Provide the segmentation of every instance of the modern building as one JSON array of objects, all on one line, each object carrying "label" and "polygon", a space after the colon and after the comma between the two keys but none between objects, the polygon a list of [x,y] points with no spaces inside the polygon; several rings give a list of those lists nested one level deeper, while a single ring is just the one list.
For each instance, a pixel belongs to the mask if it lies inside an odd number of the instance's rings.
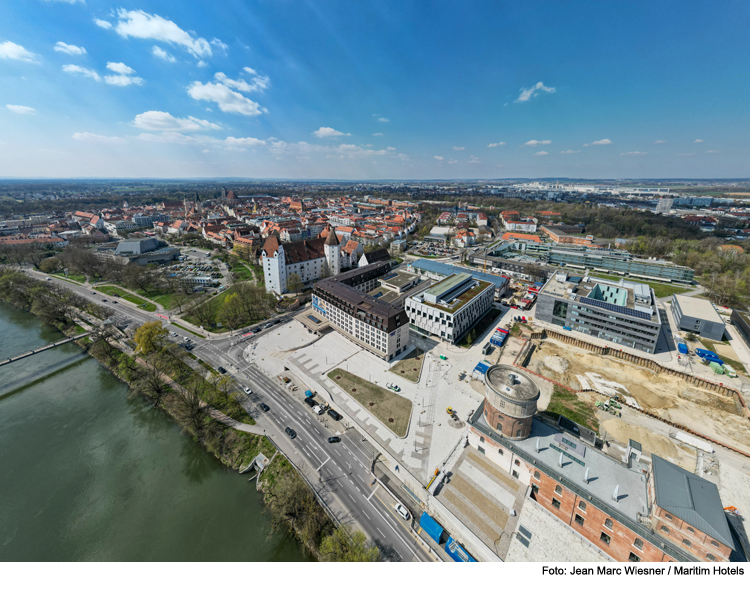
[{"label": "modern building", "polygon": [[655,212],[661,214],[669,214],[672,208],[674,203],[674,199],[672,198],[663,197],[657,201]]},{"label": "modern building", "polygon": [[[542,226],[539,230],[554,242],[560,244],[571,244],[587,246],[594,244],[594,235],[582,236],[569,235],[562,227],[548,226]],[[580,231],[580,228],[575,228],[579,231]]]},{"label": "modern building", "polygon": [[503,297],[508,286],[509,281],[507,277],[465,267],[461,267],[432,260],[424,259],[418,259],[408,264],[407,269],[411,272],[437,280],[441,280],[447,276],[457,273],[468,273],[476,280],[493,283],[495,289],[495,299],[499,299]]},{"label": "modern building", "polygon": [[95,250],[95,254],[101,258],[116,261],[120,263],[135,263],[143,266],[152,263],[166,262],[177,259],[180,253],[179,249],[171,246],[164,242],[152,237],[148,238],[127,239],[108,246],[101,246]]},{"label": "modern building", "polygon": [[745,341],[749,348],[750,346],[750,314],[734,309],[733,308],[730,318],[732,324],[737,330]]},{"label": "modern building", "polygon": [[576,331],[606,340],[619,347],[627,347],[654,354],[662,326],[653,290],[641,283],[626,282],[623,278],[617,282],[587,277],[569,277],[564,273],[558,273],[549,279],[538,295],[536,307],[536,319],[570,330]]},{"label": "modern building", "polygon": [[454,344],[491,309],[494,298],[494,284],[477,280],[469,273],[456,273],[435,284],[427,290],[406,299],[405,306],[411,327],[418,333],[435,336]]},{"label": "modern building", "polygon": [[727,562],[736,547],[716,485],[655,455],[646,455],[637,441],[630,440],[622,460],[604,451],[596,434],[569,421],[564,426],[561,420],[556,424],[535,414],[539,391],[532,379],[514,367],[496,364],[485,372],[485,399],[469,419],[468,442],[510,478],[532,489],[525,502],[534,502],[567,525],[577,534],[617,561],[629,562]]},{"label": "modern building", "polygon": [[721,342],[725,329],[725,323],[711,302],[707,300],[674,294],[672,298],[672,313],[677,329],[697,333],[702,337]]},{"label": "modern building", "polygon": [[409,339],[409,321],[403,306],[390,304],[366,293],[378,285],[380,279],[390,272],[391,262],[378,262],[367,266],[354,269],[336,276],[318,281],[314,286],[312,300],[313,313],[322,321],[327,320],[331,327],[365,349],[386,360],[391,360],[406,349]]}]

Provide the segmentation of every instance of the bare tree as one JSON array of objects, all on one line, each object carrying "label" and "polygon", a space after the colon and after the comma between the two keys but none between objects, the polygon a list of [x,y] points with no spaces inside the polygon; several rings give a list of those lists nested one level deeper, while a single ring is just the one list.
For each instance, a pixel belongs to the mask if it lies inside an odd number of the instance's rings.
[{"label": "bare tree", "polygon": [[181,389],[183,390],[175,396],[175,407],[178,418],[182,426],[191,431],[197,435],[201,434],[206,426],[208,415],[208,406],[204,403],[203,399],[206,395],[209,386],[207,381],[201,376],[197,376]]}]

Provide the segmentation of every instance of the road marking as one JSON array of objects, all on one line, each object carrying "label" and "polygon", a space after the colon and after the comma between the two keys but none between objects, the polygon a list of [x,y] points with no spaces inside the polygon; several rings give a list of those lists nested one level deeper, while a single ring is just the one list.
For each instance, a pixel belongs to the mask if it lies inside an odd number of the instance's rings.
[{"label": "road marking", "polygon": [[[381,512],[376,510],[376,513],[379,514],[384,521],[397,535],[412,553],[416,556],[416,552],[413,550],[409,544],[401,535],[391,524],[385,517]],[[388,506],[378,497],[377,498],[388,510],[389,515],[392,515]]]},{"label": "road marking", "polygon": [[370,516],[368,515],[366,511],[362,511],[362,513],[369,519],[367,520],[371,520]]},{"label": "road marking", "polygon": [[385,534],[377,527],[375,527],[382,536],[385,537]]},{"label": "road marking", "polygon": [[368,503],[374,494],[375,495],[380,484],[378,483],[373,490],[373,491],[367,499]]},{"label": "road marking", "polygon": [[348,494],[347,492],[347,494],[352,500],[356,505],[356,500],[354,499],[355,498],[350,495],[352,494]]},{"label": "road marking", "polygon": [[317,470],[318,472],[330,459],[330,457],[323,462]]},{"label": "road marking", "polygon": [[341,456],[341,455],[338,451],[334,449],[334,451],[337,455]]},{"label": "road marking", "polygon": [[346,464],[348,465],[349,469],[353,469],[352,468],[351,464],[347,462]]}]

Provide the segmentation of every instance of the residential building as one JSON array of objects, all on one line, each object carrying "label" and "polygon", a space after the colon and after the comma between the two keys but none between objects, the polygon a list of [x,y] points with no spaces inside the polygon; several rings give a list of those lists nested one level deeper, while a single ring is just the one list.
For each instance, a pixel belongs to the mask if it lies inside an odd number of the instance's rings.
[{"label": "residential building", "polygon": [[358,264],[359,268],[360,267],[366,266],[375,262],[384,261],[390,260],[390,254],[386,248],[378,248],[380,249],[373,250],[369,252],[364,252],[360,258]]},{"label": "residential building", "polygon": [[538,296],[536,307],[536,319],[562,328],[576,331],[609,341],[619,347],[627,347],[653,354],[662,328],[660,316],[653,290],[644,284],[627,282],[623,279],[617,282],[587,277],[569,277],[564,273],[557,273],[547,281]]},{"label": "residential building", "polygon": [[495,288],[492,283],[478,280],[468,273],[455,273],[444,279],[425,291],[407,298],[405,306],[411,328],[422,334],[438,336],[442,340],[455,343],[489,311],[492,306]]},{"label": "residential building", "polygon": [[702,337],[721,342],[725,329],[724,321],[711,302],[707,300],[674,294],[672,298],[671,308],[674,321],[678,329],[697,333]]},{"label": "residential building", "polygon": [[587,246],[594,244],[594,235],[584,236],[586,237],[578,236],[573,236],[553,226],[543,226],[539,229],[543,233],[550,239],[556,243],[563,244],[571,244]]}]

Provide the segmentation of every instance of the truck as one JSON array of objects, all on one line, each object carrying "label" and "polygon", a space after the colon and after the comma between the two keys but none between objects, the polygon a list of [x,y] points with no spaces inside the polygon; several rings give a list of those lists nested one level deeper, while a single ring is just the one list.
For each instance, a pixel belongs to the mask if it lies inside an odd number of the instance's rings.
[{"label": "truck", "polygon": [[702,359],[707,362],[709,362],[713,360],[720,361],[719,357],[715,352],[700,348],[696,348],[695,353]]},{"label": "truck", "polygon": [[508,330],[501,328],[497,328],[493,334],[490,340],[490,344],[491,344],[499,348],[503,345],[508,336],[509,332]]},{"label": "truck", "polygon": [[677,348],[677,349],[680,354],[687,355],[689,352],[687,345],[687,344],[682,338],[676,337],[674,338]]}]

